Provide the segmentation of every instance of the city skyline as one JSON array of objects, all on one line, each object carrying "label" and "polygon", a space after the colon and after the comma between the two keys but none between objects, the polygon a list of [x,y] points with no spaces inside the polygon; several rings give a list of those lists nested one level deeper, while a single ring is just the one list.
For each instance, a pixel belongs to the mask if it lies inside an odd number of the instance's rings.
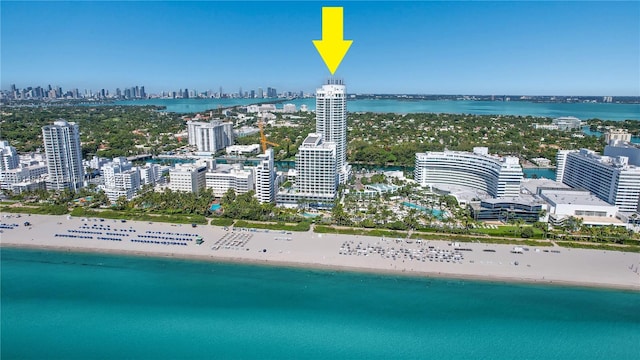
[{"label": "city skyline", "polygon": [[[265,2],[249,3],[217,2],[33,3],[3,2],[1,15],[2,43],[2,90],[15,83],[20,87],[48,84],[70,89],[114,89],[131,83],[146,84],[148,94],[179,88],[198,89],[257,89],[268,85],[278,89],[310,92],[329,74],[311,42],[321,34],[321,3],[312,2],[296,3]],[[352,93],[588,95],[636,96],[640,95],[640,34],[627,29],[639,28],[638,2],[594,3],[504,2],[348,3],[344,5],[344,37],[355,41],[335,76],[348,76]],[[25,21],[47,29],[47,36],[35,36],[34,32],[25,30]]]}]

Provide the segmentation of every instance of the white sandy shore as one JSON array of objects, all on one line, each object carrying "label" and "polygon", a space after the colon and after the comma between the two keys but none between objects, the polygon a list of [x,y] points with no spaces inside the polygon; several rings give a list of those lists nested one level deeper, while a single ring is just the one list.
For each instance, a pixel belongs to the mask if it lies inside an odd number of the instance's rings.
[{"label": "white sandy shore", "polygon": [[[496,281],[546,283],[640,290],[640,255],[636,253],[543,247],[532,247],[520,254],[512,254],[513,245],[461,243],[457,247],[446,241],[425,241],[421,243],[375,237],[328,234],[270,231],[225,230],[221,227],[200,225],[196,228],[186,225],[140,222],[74,218],[63,216],[26,215],[16,218],[16,214],[4,214],[0,220],[0,225],[19,224],[12,229],[3,228],[0,237],[0,245],[4,247],[30,247],[77,251],[118,253],[135,255],[201,259],[215,261],[245,262],[289,266],[404,274],[419,276],[483,279]],[[131,240],[143,240],[183,242],[188,245],[170,245],[136,242]],[[139,235],[167,237],[181,236],[193,240],[183,241],[172,239],[144,238]],[[469,249],[457,252],[464,258],[453,260],[454,247]],[[56,236],[56,234],[90,236],[94,239]],[[123,239],[122,241],[96,240],[98,236]],[[206,241],[201,245],[195,244],[196,234]],[[68,230],[99,232],[103,234],[72,232]],[[30,222],[32,226],[24,227],[24,221]],[[150,234],[146,231],[160,232],[160,234]]]}]

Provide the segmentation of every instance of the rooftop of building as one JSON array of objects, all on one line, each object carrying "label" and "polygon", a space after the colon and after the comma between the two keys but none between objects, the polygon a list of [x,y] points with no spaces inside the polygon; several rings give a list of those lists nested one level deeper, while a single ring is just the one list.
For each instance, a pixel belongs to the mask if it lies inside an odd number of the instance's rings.
[{"label": "rooftop of building", "polygon": [[569,189],[569,186],[559,182],[549,179],[539,178],[541,179],[524,179],[521,183],[521,189],[525,191],[526,193],[531,194],[537,194],[539,188],[552,189]]},{"label": "rooftop of building", "polygon": [[377,183],[375,184],[371,184],[365,185],[365,188],[379,192],[383,193],[396,191],[396,190],[400,187],[395,185],[389,184]]},{"label": "rooftop of building", "polygon": [[582,121],[578,118],[573,116],[562,116],[564,117],[559,117],[552,120],[556,121]]},{"label": "rooftop of building", "polygon": [[502,204],[507,203],[524,205],[529,206],[541,205],[545,202],[536,197],[529,195],[524,194],[517,197],[511,197],[493,198],[483,199],[482,202],[492,204]]},{"label": "rooftop of building", "polygon": [[579,149],[579,152],[573,152],[568,155],[573,156],[579,156],[609,167],[618,168],[625,170],[629,170],[635,172],[640,172],[640,167],[634,165],[628,164],[629,158],[625,156],[607,156],[601,155],[594,151],[587,149]]},{"label": "rooftop of building", "polygon": [[305,139],[303,142],[303,145],[316,145],[319,141],[321,139],[321,135],[317,134],[309,134]]},{"label": "rooftop of building", "polygon": [[577,205],[600,206],[605,206],[607,207],[614,206],[604,201],[587,191],[563,190],[542,190],[541,196],[553,206],[562,205]]},{"label": "rooftop of building", "polygon": [[487,147],[474,147],[473,152],[461,151],[448,150],[440,151],[432,151],[421,153],[416,153],[416,157],[433,157],[441,155],[449,156],[454,155],[473,156],[485,158],[491,160],[495,162],[500,162],[505,163],[510,165],[514,165],[519,164],[519,160],[517,157],[505,156],[504,157],[493,154],[490,154]]}]

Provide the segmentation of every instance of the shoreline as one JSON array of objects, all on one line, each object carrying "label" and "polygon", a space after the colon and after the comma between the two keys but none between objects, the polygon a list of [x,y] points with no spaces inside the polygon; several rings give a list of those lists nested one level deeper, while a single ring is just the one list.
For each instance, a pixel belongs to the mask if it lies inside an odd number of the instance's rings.
[{"label": "shoreline", "polygon": [[296,262],[276,261],[265,260],[261,261],[242,258],[209,257],[202,255],[178,255],[155,252],[137,252],[117,250],[107,250],[83,248],[71,248],[59,246],[44,246],[17,244],[0,244],[0,250],[4,248],[22,250],[39,250],[65,253],[122,256],[137,258],[152,258],[156,259],[196,261],[219,264],[258,266],[272,267],[292,269],[330,271],[345,273],[391,276],[398,276],[412,278],[442,280],[465,280],[477,282],[517,285],[521,284],[595,289],[612,290],[640,291],[640,287],[631,287],[600,283],[579,282],[556,280],[534,280],[512,277],[495,277],[469,274],[463,275],[413,271],[401,271],[345,266],[333,266],[316,263],[301,264]]},{"label": "shoreline", "polygon": [[[553,253],[548,250],[535,249],[516,254],[511,251],[512,245],[465,243],[461,245],[442,240],[426,241],[422,244],[406,243],[401,239],[388,239],[355,235],[318,234],[310,232],[283,233],[279,231],[227,230],[217,226],[201,225],[196,228],[174,224],[106,220],[74,218],[48,215],[25,215],[19,222],[28,220],[33,225],[27,230],[21,225],[13,229],[4,229],[0,239],[0,248],[10,248],[66,252],[104,254],[203,261],[209,262],[359,273],[427,278],[465,280],[500,283],[564,286],[640,291],[640,274],[634,271],[640,263],[639,254],[597,250],[558,248]],[[139,236],[150,232],[163,234],[185,234],[193,237],[200,236],[206,241],[200,246],[192,242],[179,246],[137,243],[132,239],[134,232]],[[53,234],[71,234],[90,225],[90,229],[108,225],[112,234],[117,230],[126,235],[121,241],[110,241],[61,237]],[[452,254],[455,247],[464,246],[453,261],[417,257],[428,249],[430,253]],[[225,239],[240,242],[240,246],[218,245]],[[16,219],[2,217],[0,224],[15,223]],[[347,255],[345,248],[358,247]]]}]

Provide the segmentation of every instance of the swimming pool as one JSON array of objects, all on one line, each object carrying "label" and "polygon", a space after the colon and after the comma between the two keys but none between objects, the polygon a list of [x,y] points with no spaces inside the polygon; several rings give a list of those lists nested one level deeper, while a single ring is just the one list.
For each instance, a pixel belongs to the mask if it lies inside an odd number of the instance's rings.
[{"label": "swimming pool", "polygon": [[437,209],[431,209],[415,204],[408,202],[402,202],[401,204],[404,206],[426,212],[430,211],[434,216],[438,218],[442,218],[444,214],[445,213],[441,210]]}]

